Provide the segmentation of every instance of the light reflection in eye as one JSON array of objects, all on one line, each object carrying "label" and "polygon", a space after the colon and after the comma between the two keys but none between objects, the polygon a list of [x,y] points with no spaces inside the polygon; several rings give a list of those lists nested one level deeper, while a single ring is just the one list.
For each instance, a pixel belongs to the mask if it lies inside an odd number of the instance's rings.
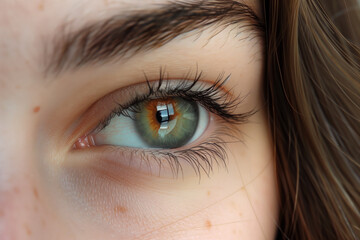
[{"label": "light reflection in eye", "polygon": [[104,129],[94,135],[94,140],[96,145],[109,145],[124,146],[138,148],[178,148],[198,139],[204,132],[209,122],[209,116],[207,112],[203,107],[196,103],[179,97],[162,99],[155,99],[141,102],[135,106],[132,106],[132,110],[128,110],[125,115],[115,116]]}]

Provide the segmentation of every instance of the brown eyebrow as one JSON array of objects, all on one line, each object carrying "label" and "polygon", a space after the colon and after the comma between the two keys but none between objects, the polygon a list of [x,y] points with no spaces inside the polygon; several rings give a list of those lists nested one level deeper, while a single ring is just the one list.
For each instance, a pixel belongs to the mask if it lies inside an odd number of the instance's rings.
[{"label": "brown eyebrow", "polygon": [[185,33],[198,29],[204,29],[215,24],[224,27],[245,22],[240,28],[252,29],[256,33],[264,34],[264,27],[262,21],[248,5],[234,0],[199,0],[188,2],[184,1],[172,2],[155,9],[132,12],[128,15],[124,13],[112,16],[99,22],[89,23],[77,30],[68,30],[69,26],[65,24],[59,29],[58,33],[48,46],[52,49],[47,57],[46,73],[53,73],[58,74],[63,71],[79,68],[85,65],[104,62],[121,57],[130,52],[134,54],[138,52],[158,48],[162,46],[181,34]]}]

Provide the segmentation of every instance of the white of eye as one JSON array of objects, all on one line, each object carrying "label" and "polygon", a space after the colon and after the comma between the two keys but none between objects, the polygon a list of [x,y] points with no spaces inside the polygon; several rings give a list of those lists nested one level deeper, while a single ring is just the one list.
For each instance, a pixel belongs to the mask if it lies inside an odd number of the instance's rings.
[{"label": "white of eye", "polygon": [[[144,142],[141,137],[135,126],[135,122],[132,118],[121,115],[120,116],[116,116],[110,120],[109,124],[103,129],[94,135],[95,145],[109,145],[122,146],[136,148],[141,148],[146,149],[150,148],[147,143]],[[187,143],[188,144],[197,140],[203,134],[207,127],[209,123],[209,116],[208,111],[198,104],[199,114],[198,122],[196,130],[194,134],[191,138]],[[183,115],[186,117],[186,114]]]}]

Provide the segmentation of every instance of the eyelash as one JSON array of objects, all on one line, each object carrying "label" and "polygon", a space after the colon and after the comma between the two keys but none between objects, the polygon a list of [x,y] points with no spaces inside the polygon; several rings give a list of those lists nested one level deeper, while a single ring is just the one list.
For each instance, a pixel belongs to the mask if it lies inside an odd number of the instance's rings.
[{"label": "eyelash", "polygon": [[148,78],[145,74],[145,78],[149,91],[145,94],[138,94],[126,104],[120,104],[105,118],[100,122],[93,132],[100,131],[106,127],[114,117],[122,115],[132,117],[130,113],[139,111],[138,107],[141,102],[151,99],[174,97],[180,97],[190,101],[197,102],[210,112],[215,114],[221,118],[220,125],[208,139],[200,144],[187,149],[169,151],[162,149],[144,150],[146,149],[133,149],[134,152],[140,153],[142,160],[149,162],[153,160],[161,166],[164,161],[168,163],[174,177],[178,177],[179,171],[183,175],[181,159],[191,165],[200,179],[202,170],[208,176],[212,172],[214,163],[220,166],[221,162],[226,169],[226,161],[227,157],[226,146],[229,141],[224,141],[223,137],[229,137],[237,142],[241,142],[237,134],[236,128],[230,127],[235,124],[242,124],[247,122],[250,116],[254,114],[254,110],[244,113],[234,113],[238,105],[242,103],[245,97],[233,97],[229,91],[223,91],[222,88],[231,76],[225,76],[222,72],[211,86],[207,86],[201,81],[203,77],[203,72],[197,72],[193,78],[186,76],[182,80],[178,80],[175,86],[170,86],[170,79],[167,79],[164,71],[160,69],[159,79],[154,84]]}]

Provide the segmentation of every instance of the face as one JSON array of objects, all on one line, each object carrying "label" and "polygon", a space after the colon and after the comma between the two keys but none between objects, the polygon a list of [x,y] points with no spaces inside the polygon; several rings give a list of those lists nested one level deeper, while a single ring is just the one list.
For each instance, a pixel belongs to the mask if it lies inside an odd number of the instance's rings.
[{"label": "face", "polygon": [[0,173],[0,235],[2,239],[234,239],[273,239],[275,235],[278,208],[273,149],[263,95],[263,48],[260,5],[256,1],[238,2],[227,0],[201,1],[131,0],[65,1],[45,0],[19,1],[1,0],[0,31]]}]

